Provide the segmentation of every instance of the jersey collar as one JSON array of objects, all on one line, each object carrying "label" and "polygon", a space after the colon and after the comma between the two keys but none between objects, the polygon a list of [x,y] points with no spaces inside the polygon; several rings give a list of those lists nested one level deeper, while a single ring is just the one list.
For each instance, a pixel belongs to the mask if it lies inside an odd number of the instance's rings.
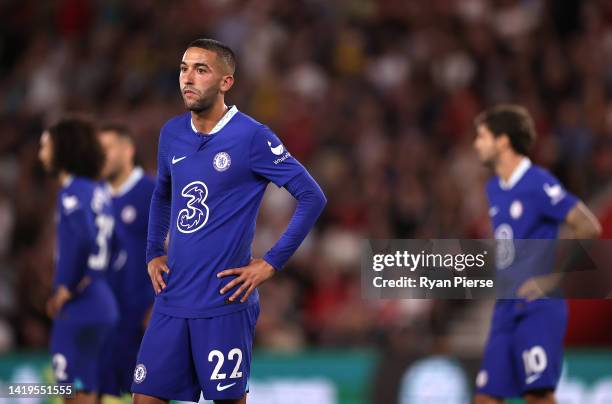
[{"label": "jersey collar", "polygon": [[499,185],[502,190],[509,190],[513,188],[521,179],[527,171],[532,165],[530,158],[524,157],[517,167],[515,168],[507,183],[500,178],[499,179]]},{"label": "jersey collar", "polygon": [[[222,129],[233,117],[238,111],[237,107],[234,105],[227,111],[215,126],[208,134],[211,135],[216,133]],[[198,133],[198,132],[194,124],[192,119],[190,117],[190,122],[192,130],[196,133]]]},{"label": "jersey collar", "polygon": [[121,197],[134,188],[134,187],[138,182],[143,177],[144,173],[143,169],[140,167],[135,167],[131,173],[121,186],[115,191],[113,189],[108,183],[107,187],[110,193],[114,197]]}]

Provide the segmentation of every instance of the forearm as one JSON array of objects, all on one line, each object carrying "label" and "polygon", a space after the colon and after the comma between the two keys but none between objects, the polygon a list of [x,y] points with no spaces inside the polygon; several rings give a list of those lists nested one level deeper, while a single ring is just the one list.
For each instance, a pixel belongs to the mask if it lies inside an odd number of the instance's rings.
[{"label": "forearm", "polygon": [[321,189],[308,173],[305,172],[295,177],[284,186],[298,201],[296,209],[290,222],[287,228],[281,237],[273,247],[264,255],[264,260],[278,270],[281,269],[298,248],[314,225],[317,219],[321,213],[326,203],[326,199]]},{"label": "forearm", "polygon": [[147,241],[146,258],[147,264],[152,259],[159,256],[165,255],[164,241],[168,232],[171,207],[170,194],[156,187],[152,197],[149,215],[149,219]]},{"label": "forearm", "polygon": [[600,230],[591,225],[582,226],[572,229],[572,232],[575,239],[586,240],[590,240],[597,239],[600,234]]},{"label": "forearm", "polygon": [[[60,230],[58,234],[58,254],[53,285],[56,290],[62,285],[71,292],[75,292],[79,284],[85,276],[86,270],[88,265],[89,255],[93,250],[93,241],[87,237],[87,233],[83,235],[83,231],[85,220],[80,216],[82,212],[78,211],[73,213],[71,217],[67,218],[65,223],[60,226]],[[73,237],[76,233],[80,237]]]}]

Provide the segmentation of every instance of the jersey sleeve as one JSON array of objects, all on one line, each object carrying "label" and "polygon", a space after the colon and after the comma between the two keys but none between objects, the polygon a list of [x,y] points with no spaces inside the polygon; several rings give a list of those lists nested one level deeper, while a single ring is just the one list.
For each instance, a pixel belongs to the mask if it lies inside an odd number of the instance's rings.
[{"label": "jersey sleeve", "polygon": [[290,180],[285,187],[297,201],[297,207],[287,228],[281,237],[277,242],[262,258],[277,270],[280,270],[298,248],[310,231],[321,213],[327,201],[324,194],[319,186],[311,176],[307,172],[303,172]]},{"label": "jersey sleeve", "polygon": [[166,147],[164,140],[164,129],[162,128],[160,135],[158,147],[158,165],[156,182],[151,199],[149,215],[146,255],[146,261],[149,262],[154,258],[165,255],[164,242],[168,232],[171,209],[171,176]]},{"label": "jersey sleeve", "polygon": [[91,220],[88,216],[84,206],[79,205],[67,206],[69,204],[79,204],[78,199],[74,196],[64,197],[62,203],[60,224],[58,228],[57,240],[58,244],[56,268],[54,283],[55,288],[62,285],[74,292],[77,286],[85,274],[88,263],[88,259],[93,247],[92,225]]},{"label": "jersey sleeve", "polygon": [[575,206],[578,201],[577,197],[567,191],[563,186],[553,175],[547,173],[543,175],[542,179],[537,186],[536,193],[536,202],[540,212],[543,216],[558,222],[564,222],[570,210]]},{"label": "jersey sleeve", "polygon": [[258,175],[274,183],[279,187],[281,187],[288,183],[291,179],[299,174],[306,172],[305,168],[292,156],[279,139],[268,127],[262,125],[254,134],[251,139],[250,152],[250,160],[251,170]]}]

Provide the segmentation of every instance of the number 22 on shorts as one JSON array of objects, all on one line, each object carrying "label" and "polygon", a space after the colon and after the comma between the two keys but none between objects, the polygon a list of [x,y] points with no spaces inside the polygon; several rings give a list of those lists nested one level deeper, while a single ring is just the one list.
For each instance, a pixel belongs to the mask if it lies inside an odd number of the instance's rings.
[{"label": "number 22 on shorts", "polygon": [[[213,350],[209,352],[208,359],[209,362],[217,361],[213,371],[210,378],[212,380],[223,380],[227,378],[226,373],[219,373],[222,367],[225,360],[224,356],[222,352],[218,350]],[[232,379],[242,378],[242,373],[239,369],[242,362],[242,351],[238,348],[234,348],[229,351],[227,358],[231,361],[237,358],[236,363],[234,367],[232,372],[228,378]]]}]

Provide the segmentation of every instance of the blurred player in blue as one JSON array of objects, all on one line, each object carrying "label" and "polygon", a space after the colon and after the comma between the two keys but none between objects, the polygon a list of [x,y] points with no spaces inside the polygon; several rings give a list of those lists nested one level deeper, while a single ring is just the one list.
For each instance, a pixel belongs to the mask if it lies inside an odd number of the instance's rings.
[{"label": "blurred player in blue", "polygon": [[120,319],[105,349],[105,360],[102,367],[100,395],[107,394],[117,396],[130,392],[133,372],[139,347],[153,303],[154,295],[147,272],[145,255],[150,202],[155,184],[155,180],[145,175],[142,168],[135,166],[135,147],[132,135],[127,127],[115,124],[108,124],[100,128],[99,137],[106,156],[106,161],[101,175],[107,182],[112,199],[113,214],[115,226],[114,249],[109,270],[109,281],[118,303]]},{"label": "blurred player in blue", "polygon": [[[500,105],[484,112],[475,119],[476,135],[474,145],[481,161],[496,173],[486,186],[495,237],[498,241],[497,267],[500,274],[505,274],[511,288],[495,305],[489,337],[476,383],[477,387],[476,404],[502,403],[505,398],[522,396],[528,404],[555,403],[554,392],[561,374],[564,336],[567,322],[567,304],[562,298],[541,298],[555,287],[554,276],[544,277],[552,268],[538,266],[533,272],[525,271],[525,262],[514,249],[521,239],[557,239],[561,223],[567,224],[576,239],[593,239],[599,236],[601,229],[598,221],[586,206],[573,195],[566,191],[556,178],[543,168],[533,165],[527,155],[536,135],[531,117],[524,108],[514,105]],[[545,246],[539,247],[539,243],[533,243],[536,247],[535,255],[548,253]],[[530,255],[529,259],[539,259]]]},{"label": "blurred player in blue", "polygon": [[[147,250],[148,272],[157,295],[152,316],[141,345],[132,384],[133,400],[137,404],[166,402],[171,399],[197,402],[202,390],[204,398],[220,403],[246,403],[253,336],[259,310],[259,299],[256,287],[279,271],[299,246],[315,223],[326,202],[322,191],[306,170],[289,152],[269,128],[225,103],[225,95],[233,86],[236,63],[232,49],[214,40],[200,39],[189,44],[180,63],[179,85],[186,108],[190,111],[169,120],[161,129],[158,150],[158,177],[151,205]],[[296,210],[284,234],[263,258],[253,258],[251,251],[257,213],[265,190],[270,182],[287,190],[298,200]],[[170,237],[167,255],[163,247],[167,233]]]},{"label": "blurred player in blue", "polygon": [[75,398],[65,400],[81,403],[94,403],[99,386],[99,371],[102,349],[118,317],[116,301],[106,279],[106,273],[110,258],[110,244],[114,226],[110,203],[110,197],[104,187],[96,181],[104,162],[104,155],[93,126],[86,121],[73,118],[60,120],[41,135],[39,157],[46,170],[57,179],[61,187],[57,197],[56,219],[57,223],[56,257],[53,293],[47,304],[47,312],[54,319],[50,344],[54,374],[57,382],[73,383],[78,392]]}]

